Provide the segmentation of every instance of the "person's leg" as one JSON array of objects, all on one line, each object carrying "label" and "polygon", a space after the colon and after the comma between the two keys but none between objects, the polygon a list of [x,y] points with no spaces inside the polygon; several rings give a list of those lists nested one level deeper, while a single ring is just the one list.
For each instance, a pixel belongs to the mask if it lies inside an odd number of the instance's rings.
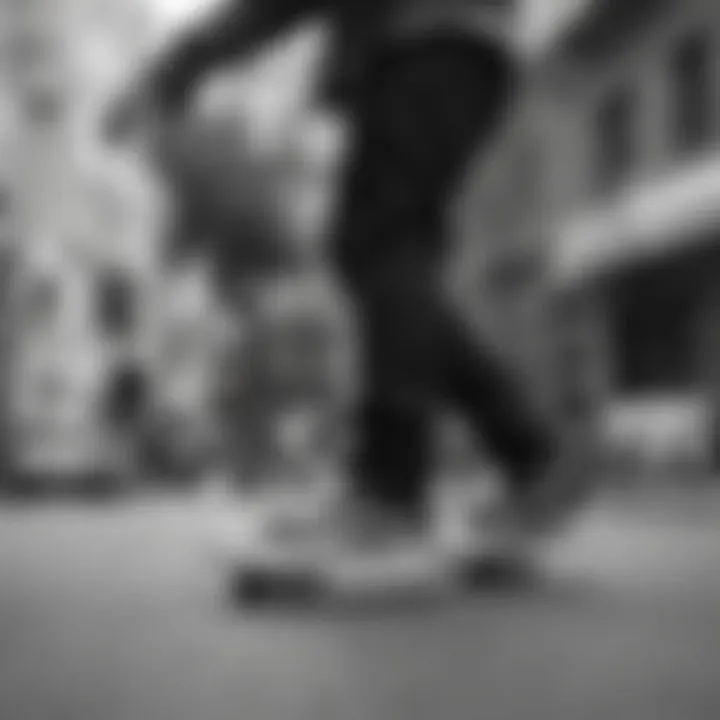
[{"label": "person's leg", "polygon": [[[370,78],[359,108],[359,130],[334,247],[338,268],[357,311],[361,371],[356,446],[350,465],[351,494],[316,524],[322,534],[328,527],[330,542],[319,545],[330,550],[327,567],[330,579],[340,587],[361,589],[431,582],[445,578],[446,556],[437,526],[422,521],[432,455],[432,425],[439,406],[448,404],[450,390],[464,370],[465,345],[457,340],[442,290],[446,216],[454,188],[475,147],[495,129],[512,88],[510,68],[500,51],[457,37],[421,41],[395,51],[381,61]],[[258,541],[259,553],[274,554],[281,541],[273,542],[272,523]],[[485,374],[484,387],[494,388],[494,363],[473,367],[474,374]],[[297,553],[298,540],[281,552]],[[495,426],[501,421],[488,415],[486,424]]]},{"label": "person's leg", "polygon": [[440,370],[437,343],[438,334],[428,313],[426,298],[432,294],[427,271],[420,273],[409,257],[399,256],[386,264],[382,272],[360,290],[358,303],[361,358],[362,390],[356,421],[356,445],[352,465],[353,478],[361,495],[405,514],[422,515],[433,455],[433,426],[439,399],[435,380]]},{"label": "person's leg", "polygon": [[446,333],[445,345],[446,351],[445,393],[450,401],[467,419],[477,437],[481,439],[493,458],[502,466],[509,483],[517,487],[526,486],[541,478],[556,451],[556,438],[548,423],[531,404],[513,374],[512,364],[503,358],[498,351],[463,325],[460,319],[448,314],[444,326]]},{"label": "person's leg", "polygon": [[538,436],[511,378],[483,349],[473,347],[451,315],[441,289],[447,211],[458,182],[475,149],[490,137],[501,119],[513,89],[512,69],[499,50],[456,37],[422,42],[389,55],[371,78],[362,104],[355,159],[351,165],[337,248],[338,258],[350,292],[356,296],[364,364],[357,451],[352,472],[358,491],[389,505],[421,506],[431,453],[431,423],[439,404],[451,399],[467,413],[503,462],[520,462],[519,457],[535,453]]}]

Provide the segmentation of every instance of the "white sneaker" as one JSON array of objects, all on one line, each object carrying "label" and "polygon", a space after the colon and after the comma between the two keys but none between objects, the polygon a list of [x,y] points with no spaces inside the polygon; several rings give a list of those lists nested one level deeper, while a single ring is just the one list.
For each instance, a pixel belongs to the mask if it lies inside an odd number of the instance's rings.
[{"label": "white sneaker", "polygon": [[443,583],[446,564],[429,530],[391,510],[349,497],[335,497],[327,493],[317,496],[281,492],[264,494],[244,502],[237,515],[227,554],[236,566],[274,573],[317,577],[331,593],[358,596],[391,593],[402,591],[414,592],[437,587]]},{"label": "white sneaker", "polygon": [[435,529],[438,544],[449,563],[454,567],[470,567],[488,562],[512,565],[529,562],[537,545],[537,536],[518,509],[513,497],[501,483],[486,484],[466,484],[447,488],[438,508]]},{"label": "white sneaker", "polygon": [[322,499],[307,490],[302,492],[285,489],[273,489],[245,495],[239,498],[231,523],[225,526],[225,543],[226,555],[230,561],[238,566],[255,567],[270,570],[304,570],[311,572],[316,568],[323,547],[320,534],[322,517],[324,513]]},{"label": "white sneaker", "polygon": [[325,561],[325,569],[330,586],[337,592],[360,596],[401,592],[414,593],[438,589],[444,585],[446,578],[444,559],[433,539],[430,526],[372,502],[345,498],[337,510],[336,520],[337,524],[329,536],[329,552]]}]

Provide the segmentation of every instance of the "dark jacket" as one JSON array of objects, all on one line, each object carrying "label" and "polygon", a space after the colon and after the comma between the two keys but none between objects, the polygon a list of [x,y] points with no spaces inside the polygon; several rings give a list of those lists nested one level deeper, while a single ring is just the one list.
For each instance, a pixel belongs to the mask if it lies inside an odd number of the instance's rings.
[{"label": "dark jacket", "polygon": [[167,106],[184,103],[195,84],[204,74],[221,64],[253,53],[282,32],[303,21],[315,18],[328,20],[332,36],[332,52],[326,63],[326,75],[321,85],[324,97],[336,99],[350,97],[361,82],[372,62],[383,49],[403,40],[449,30],[476,36],[484,42],[511,44],[517,20],[515,14],[516,0],[231,0],[224,7],[178,41],[160,61],[155,70],[156,89]]}]

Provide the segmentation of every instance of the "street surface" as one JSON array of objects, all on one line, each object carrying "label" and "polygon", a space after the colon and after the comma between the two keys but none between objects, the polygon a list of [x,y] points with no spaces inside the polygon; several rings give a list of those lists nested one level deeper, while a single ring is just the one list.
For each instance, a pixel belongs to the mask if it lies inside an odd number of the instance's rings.
[{"label": "street surface", "polygon": [[5,720],[476,720],[707,720],[720,717],[720,496],[703,491],[696,501],[669,499],[647,508],[640,502],[599,507],[549,559],[543,578],[531,588],[489,590],[472,598],[458,597],[446,605],[398,612],[387,609],[352,616],[305,610],[248,615],[230,608],[222,592],[222,575],[209,538],[219,510],[190,498],[123,502],[92,507],[68,504],[0,508],[0,719]]}]

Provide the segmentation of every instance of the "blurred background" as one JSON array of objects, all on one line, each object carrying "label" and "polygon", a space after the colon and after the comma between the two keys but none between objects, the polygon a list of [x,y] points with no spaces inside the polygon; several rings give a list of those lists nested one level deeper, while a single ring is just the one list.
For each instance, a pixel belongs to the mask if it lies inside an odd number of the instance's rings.
[{"label": "blurred background", "polygon": [[[129,472],[117,463],[132,447],[141,465],[164,454],[167,467],[145,468],[155,478],[191,461],[167,456],[219,434],[211,400],[228,359],[229,338],[251,323],[239,289],[263,270],[315,280],[281,283],[283,295],[328,308],[336,304],[322,257],[323,240],[348,133],[341,118],[322,113],[313,103],[313,70],[323,61],[324,29],[303,26],[283,45],[264,54],[249,68],[227,70],[208,86],[190,132],[195,176],[176,167],[176,183],[158,175],[141,148],[110,148],[99,131],[108,103],[173,36],[213,2],[69,0],[51,13],[33,3],[2,3],[2,270],[3,274],[2,431],[3,486],[14,490],[106,486]],[[711,3],[633,3],[633,9],[616,10],[612,2],[528,2],[521,19],[532,55],[533,76],[511,123],[466,184],[458,204],[458,264],[449,284],[469,313],[518,363],[539,400],[576,424],[581,417],[599,443],[614,477],[707,477],[720,461],[718,414],[720,377],[715,355],[715,178],[713,159],[720,124],[716,86],[717,24]],[[448,456],[452,460],[463,444],[449,424]],[[120,422],[118,414],[141,414],[144,422]]]},{"label": "blurred background", "polygon": [[[101,136],[103,113],[143,65],[184,24],[208,9],[208,2],[112,2],[91,0],[46,8],[43,3],[2,3],[3,251],[4,292],[3,425],[3,484],[15,491],[84,488],[130,479],[121,461],[131,448],[141,462],[152,436],[170,454],[189,448],[187,435],[208,437],[212,420],[208,405],[230,327],[238,331],[244,319],[237,306],[228,300],[227,277],[247,277],[257,266],[252,258],[232,258],[235,237],[248,235],[269,246],[315,234],[322,202],[328,190],[334,126],[310,115],[303,98],[321,41],[315,28],[301,31],[288,50],[243,73],[229,72],[211,87],[192,133],[196,155],[205,159],[212,187],[195,203],[197,183],[185,182],[179,196],[200,209],[221,207],[213,229],[195,225],[192,212],[180,212],[140,148],[110,149]],[[201,245],[210,231],[223,250],[192,251],[171,266],[168,247]],[[189,458],[177,458],[173,466],[188,467]],[[216,271],[224,262],[230,271],[220,274]],[[140,431],[140,415],[149,420]],[[171,468],[154,469],[167,476]]]},{"label": "blurred background", "polygon": [[[111,148],[102,138],[101,121],[110,101],[179,30],[214,3],[208,0],[0,0],[0,492],[0,716],[13,719],[332,718],[479,717],[515,718],[710,718],[720,711],[716,683],[720,610],[720,226],[720,4],[712,0],[529,0],[520,19],[533,59],[528,88],[492,152],[470,174],[456,205],[458,260],[447,281],[468,315],[512,357],[537,401],[595,445],[606,498],[572,546],[556,558],[561,590],[527,599],[494,596],[444,619],[330,630],[287,624],[213,623],[211,561],[197,558],[197,538],[216,522],[217,508],[201,512],[178,490],[205,487],[219,475],[315,472],[344,442],[327,432],[352,385],[350,330],[323,256],[323,243],[349,133],[342,119],[313,105],[313,69],[323,61],[324,28],[309,25],[244,69],[230,68],[209,85],[193,121],[193,151],[206,162],[201,176],[160,177],[140,147]],[[313,407],[247,416],[247,407],[267,407],[252,367],[293,355],[273,371],[315,387],[317,373],[333,382],[317,390]],[[468,470],[475,461],[463,432],[448,421],[443,460],[449,472]],[[90,509],[76,500],[111,493],[133,501]],[[256,453],[229,464],[227,448],[249,444]]]}]

